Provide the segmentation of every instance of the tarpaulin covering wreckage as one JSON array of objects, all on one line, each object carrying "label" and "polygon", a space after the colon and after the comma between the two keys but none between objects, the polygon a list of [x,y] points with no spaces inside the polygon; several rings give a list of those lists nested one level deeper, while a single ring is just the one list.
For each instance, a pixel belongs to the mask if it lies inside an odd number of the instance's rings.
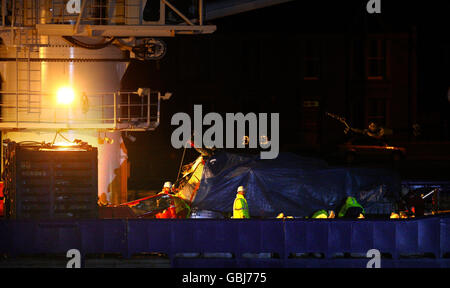
[{"label": "tarpaulin covering wreckage", "polygon": [[364,208],[367,214],[389,214],[394,208],[395,203],[398,199],[401,185],[400,180],[396,173],[388,169],[333,167],[328,166],[325,161],[303,157],[289,153],[281,153],[276,159],[268,160],[261,160],[258,155],[242,155],[216,151],[212,156],[204,159],[204,165],[199,187],[192,199],[192,207],[202,210],[210,210],[222,212],[231,212],[236,193],[237,186],[243,185],[246,189],[246,195],[251,216],[272,218],[281,213],[296,217],[308,217],[316,211],[322,209],[337,211],[348,196],[353,196]]}]

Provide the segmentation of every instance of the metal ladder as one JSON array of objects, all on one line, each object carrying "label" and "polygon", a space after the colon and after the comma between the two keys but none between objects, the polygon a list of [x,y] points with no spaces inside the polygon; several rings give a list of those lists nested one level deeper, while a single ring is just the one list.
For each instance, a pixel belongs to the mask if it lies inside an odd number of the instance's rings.
[{"label": "metal ladder", "polygon": [[[21,48],[19,53],[19,46],[16,51],[16,80],[16,90],[19,95],[17,98],[19,101],[18,103],[20,107],[26,107],[26,113],[34,113],[41,114],[41,92],[42,88],[41,79],[41,61],[32,61],[33,57],[35,60],[39,55],[39,48],[37,47],[29,46]],[[26,102],[25,106],[20,105],[20,101],[25,102]],[[21,100],[19,96],[24,96]]]},{"label": "metal ladder", "polygon": [[41,61],[33,61],[33,59],[39,59],[40,36],[34,26],[38,20],[37,16],[39,12],[38,1],[26,1],[20,0],[14,2],[14,25],[21,28],[17,29],[13,29],[13,46],[16,47],[16,100],[17,118],[19,112],[25,112],[31,114],[38,114],[38,118],[41,111],[41,92],[42,88],[41,79]]}]

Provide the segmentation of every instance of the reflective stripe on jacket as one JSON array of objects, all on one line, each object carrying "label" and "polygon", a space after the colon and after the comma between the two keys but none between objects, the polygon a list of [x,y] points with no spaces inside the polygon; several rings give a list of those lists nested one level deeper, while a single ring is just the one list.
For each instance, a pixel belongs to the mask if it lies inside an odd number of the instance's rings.
[{"label": "reflective stripe on jacket", "polygon": [[320,210],[316,212],[312,215],[311,219],[312,218],[320,218],[318,219],[323,218],[328,218],[328,212],[325,210]]},{"label": "reflective stripe on jacket", "polygon": [[246,200],[242,194],[237,194],[236,198],[233,205],[233,216],[232,218],[240,219],[247,218],[247,219],[250,218],[247,201]]}]

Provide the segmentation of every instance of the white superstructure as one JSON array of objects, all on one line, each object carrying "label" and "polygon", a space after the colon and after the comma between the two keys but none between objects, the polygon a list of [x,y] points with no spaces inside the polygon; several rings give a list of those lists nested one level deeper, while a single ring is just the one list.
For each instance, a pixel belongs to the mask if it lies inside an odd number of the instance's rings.
[{"label": "white superstructure", "polygon": [[286,2],[291,0],[77,0],[1,0],[0,27],[0,72],[1,78],[0,97],[0,126],[3,138],[18,142],[23,141],[53,142],[79,139],[97,147],[99,152],[99,197],[105,202],[116,204],[126,201],[126,151],[121,138],[121,131],[143,131],[154,130],[159,124],[159,102],[171,96],[143,87],[137,91],[120,91],[120,81],[131,58],[143,60],[154,60],[163,57],[167,48],[163,40],[156,37],[173,37],[179,35],[208,34],[216,30],[215,25],[204,25],[205,21]]},{"label": "white superstructure", "polygon": [[[162,98],[159,92],[143,89],[144,93],[120,91],[120,81],[131,57],[145,60],[158,59],[164,55],[166,47],[162,41],[153,37],[186,34],[212,33],[216,27],[203,25],[203,19],[199,16],[195,19],[189,18],[168,1],[153,1],[152,9],[158,6],[158,11],[151,13],[154,21],[145,21],[146,0],[11,0],[1,2],[0,52],[1,96],[0,103],[1,107],[0,124],[3,139],[9,139],[13,141],[66,142],[78,139],[97,147],[99,152],[99,198],[113,204],[126,201],[127,158],[120,131],[145,131],[155,129],[159,123],[159,103]],[[193,9],[202,16],[202,0]],[[166,15],[171,16],[172,20],[166,20]]]}]

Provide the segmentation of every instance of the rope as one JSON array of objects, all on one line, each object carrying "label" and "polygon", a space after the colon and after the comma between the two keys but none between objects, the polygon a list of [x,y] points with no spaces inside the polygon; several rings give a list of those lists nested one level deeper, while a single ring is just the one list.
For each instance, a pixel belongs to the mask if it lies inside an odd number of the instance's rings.
[{"label": "rope", "polygon": [[181,161],[178,173],[177,178],[175,182],[176,183],[178,182],[182,166],[182,165],[184,161],[184,159],[186,148],[185,146],[184,148]]}]

